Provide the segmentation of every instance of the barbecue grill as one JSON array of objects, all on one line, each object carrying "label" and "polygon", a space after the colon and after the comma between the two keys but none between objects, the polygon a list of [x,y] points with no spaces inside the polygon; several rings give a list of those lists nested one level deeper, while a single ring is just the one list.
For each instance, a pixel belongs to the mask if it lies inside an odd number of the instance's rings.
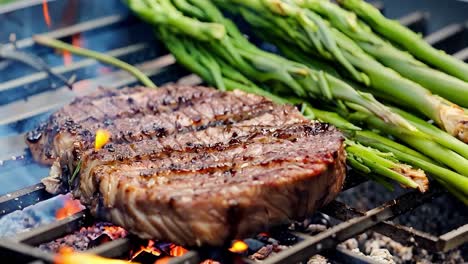
[{"label": "barbecue grill", "polygon": [[[133,17],[120,1],[60,0],[53,1],[25,0],[0,7],[0,196],[0,218],[38,203],[49,203],[49,207],[59,205],[68,198],[54,197],[46,192],[39,180],[48,174],[48,168],[42,167],[33,162],[24,141],[24,134],[62,105],[69,103],[74,97],[86,94],[101,86],[120,87],[135,85],[136,79],[127,73],[99,63],[91,59],[80,58],[35,45],[30,36],[37,34],[42,34],[112,55],[135,65],[159,85],[172,82],[194,85],[202,81],[177,65],[174,59],[154,37],[150,28]],[[278,227],[282,236],[287,236],[290,246],[264,260],[263,263],[293,263],[305,261],[315,254],[321,253],[337,263],[375,263],[373,259],[342,248],[336,248],[337,244],[368,230],[373,230],[404,244],[412,244],[432,252],[445,252],[461,246],[468,241],[468,225],[465,212],[458,221],[459,225],[441,234],[419,230],[408,226],[397,224],[391,220],[418,207],[433,204],[439,199],[453,202],[442,189],[433,184],[431,190],[424,194],[413,192],[404,192],[370,209],[358,209],[347,203],[346,194],[365,184],[363,179],[351,174],[346,183],[343,199],[333,202],[319,212],[320,217],[333,219],[331,227],[314,235],[285,227]],[[0,238],[0,256],[18,263],[54,263],[54,255],[38,248],[40,244],[46,243],[96,223],[87,210],[79,208],[74,213],[59,220],[55,219],[20,233]],[[468,6],[454,1],[453,5],[462,16],[453,24],[445,24],[439,19],[432,24],[427,11],[414,10],[399,19],[412,29],[427,35],[425,40],[463,60],[468,60],[468,26],[463,19],[463,9],[467,11]],[[168,263],[199,263],[206,259],[212,259],[227,263],[254,263],[244,255],[230,252],[225,248],[195,248],[180,256],[171,258]],[[128,254],[137,245],[147,243],[130,235],[99,244],[87,251],[94,254],[112,258],[119,258]],[[397,3],[387,6],[393,14],[397,14]],[[387,7],[380,3],[375,4],[385,11]],[[73,81],[74,89],[68,88]]]}]

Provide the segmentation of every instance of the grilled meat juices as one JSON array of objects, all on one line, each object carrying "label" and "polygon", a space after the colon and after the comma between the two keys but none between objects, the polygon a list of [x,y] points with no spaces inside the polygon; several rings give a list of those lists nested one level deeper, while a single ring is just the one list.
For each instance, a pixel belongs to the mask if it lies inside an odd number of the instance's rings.
[{"label": "grilled meat juices", "polygon": [[[224,92],[208,88],[171,85],[158,89],[136,88],[117,90],[103,89],[91,95],[77,99],[51,116],[48,122],[29,134],[27,140],[35,159],[45,164],[53,164],[50,177],[44,180],[48,190],[54,193],[68,187],[97,216],[113,222],[144,238],[167,240],[186,246],[203,245],[222,245],[231,239],[243,237],[259,231],[266,230],[269,226],[304,217],[330,201],[338,194],[345,178],[345,155],[342,134],[328,124],[307,121],[294,106],[275,104],[262,97],[238,91]],[[110,142],[101,149],[94,149],[95,132],[101,128],[111,132]]]}]

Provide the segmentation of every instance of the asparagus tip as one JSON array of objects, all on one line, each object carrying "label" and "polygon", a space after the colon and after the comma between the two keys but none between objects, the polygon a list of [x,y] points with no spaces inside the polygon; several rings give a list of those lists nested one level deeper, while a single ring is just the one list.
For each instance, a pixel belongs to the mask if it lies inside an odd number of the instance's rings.
[{"label": "asparagus tip", "polygon": [[447,132],[448,132],[462,141],[468,144],[468,116],[463,109],[452,105],[441,104],[439,110],[440,116],[440,120],[442,120],[443,126]]},{"label": "asparagus tip", "polygon": [[420,169],[416,169],[411,167],[411,166],[404,164],[399,164],[399,166],[398,167],[393,169],[395,171],[401,174],[410,179],[417,184],[417,189],[422,193],[426,192],[429,188],[429,181],[424,171]]}]

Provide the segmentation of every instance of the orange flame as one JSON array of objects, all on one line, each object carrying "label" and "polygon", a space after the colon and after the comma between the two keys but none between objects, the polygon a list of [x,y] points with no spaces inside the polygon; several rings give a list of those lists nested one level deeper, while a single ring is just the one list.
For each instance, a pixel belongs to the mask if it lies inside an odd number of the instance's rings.
[{"label": "orange flame", "polygon": [[104,226],[104,233],[105,233],[111,237],[113,239],[119,238],[127,236],[127,232],[124,228],[117,226]]},{"label": "orange flame", "polygon": [[51,17],[50,17],[48,5],[47,0],[43,0],[42,3],[42,7],[44,20],[47,26],[50,28],[52,25]]},{"label": "orange flame", "polygon": [[64,205],[64,206],[56,211],[56,219],[59,220],[63,219],[76,213],[82,210],[82,206],[79,200],[65,200]]},{"label": "orange flame", "polygon": [[179,246],[172,244],[170,247],[170,256],[176,257],[181,256],[188,252],[188,250],[181,246]]},{"label": "orange flame", "polygon": [[245,242],[239,240],[235,241],[234,241],[230,249],[228,250],[234,253],[241,253],[245,252],[248,248],[248,246]]},{"label": "orange flame", "polygon": [[95,150],[98,150],[102,148],[110,139],[111,135],[109,131],[103,129],[99,129],[96,131],[95,142]]},{"label": "orange flame", "polygon": [[[64,64],[65,66],[69,65],[73,62],[73,58],[71,53],[68,51],[64,50],[63,53],[63,58]],[[81,47],[82,45],[82,41],[81,36],[78,32],[77,34],[72,35],[72,42],[71,44],[76,47]]]},{"label": "orange flame", "polygon": [[54,264],[84,264],[82,263],[91,264],[128,264],[128,262],[123,260],[114,259],[110,259],[90,254],[78,252],[74,252],[72,248],[66,247],[62,247],[59,251],[54,257]]},{"label": "orange flame", "polygon": [[70,65],[73,61],[72,54],[68,51],[64,50],[63,53],[63,62],[65,66],[66,66]]},{"label": "orange flame", "polygon": [[141,246],[139,250],[135,253],[134,253],[130,259],[130,261],[134,260],[137,256],[143,252],[146,252],[152,254],[156,256],[160,256],[161,255],[161,251],[155,247],[154,246],[155,242],[152,240],[148,240],[148,245],[146,246]]},{"label": "orange flame", "polygon": [[159,259],[154,262],[154,264],[168,264],[171,259],[171,257],[164,257],[160,259]]}]

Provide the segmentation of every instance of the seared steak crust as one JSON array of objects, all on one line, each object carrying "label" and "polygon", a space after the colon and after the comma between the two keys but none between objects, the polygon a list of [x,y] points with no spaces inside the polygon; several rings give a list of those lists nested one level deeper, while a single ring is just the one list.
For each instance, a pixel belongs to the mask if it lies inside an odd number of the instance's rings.
[{"label": "seared steak crust", "polygon": [[[71,184],[74,193],[95,215],[113,222],[144,238],[163,239],[189,246],[206,244],[221,245],[232,238],[242,237],[292,219],[302,218],[332,200],[340,191],[345,175],[345,157],[342,134],[329,125],[306,120],[294,107],[277,105],[264,98],[237,91],[228,93],[201,87],[167,86],[156,90],[144,89],[103,90],[89,96],[78,99],[53,115],[48,123],[33,133],[34,137],[29,143],[35,158],[44,163],[56,160],[54,172],[61,170],[67,181],[79,163],[81,168],[77,177]],[[94,132],[103,127],[111,133],[111,142],[98,151],[93,148]]]}]

